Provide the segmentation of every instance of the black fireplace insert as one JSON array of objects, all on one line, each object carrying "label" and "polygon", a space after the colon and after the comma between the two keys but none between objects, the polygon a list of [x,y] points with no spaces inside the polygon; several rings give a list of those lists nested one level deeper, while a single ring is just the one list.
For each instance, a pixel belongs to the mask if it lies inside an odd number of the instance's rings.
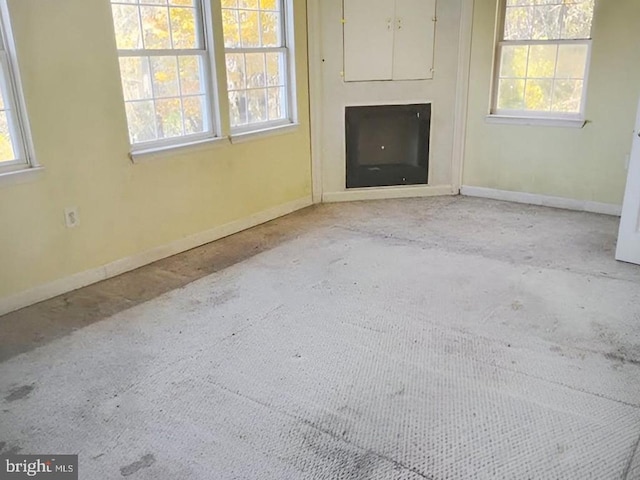
[{"label": "black fireplace insert", "polygon": [[345,114],[346,138],[346,188],[352,188],[403,185],[428,184],[429,140],[430,134],[431,104],[412,104],[410,105],[390,105],[346,107]]}]

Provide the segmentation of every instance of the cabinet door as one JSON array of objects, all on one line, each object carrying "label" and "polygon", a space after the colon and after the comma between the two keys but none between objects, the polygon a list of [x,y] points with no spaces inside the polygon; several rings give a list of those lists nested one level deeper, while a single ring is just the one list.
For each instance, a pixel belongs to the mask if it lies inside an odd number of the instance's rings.
[{"label": "cabinet door", "polygon": [[397,0],[396,5],[394,50],[393,55],[393,80],[413,80],[433,78],[433,63],[435,28],[435,12],[436,0]]},{"label": "cabinet door", "polygon": [[395,0],[344,0],[343,4],[344,12],[344,81],[362,81],[391,80],[393,71],[394,18]]}]

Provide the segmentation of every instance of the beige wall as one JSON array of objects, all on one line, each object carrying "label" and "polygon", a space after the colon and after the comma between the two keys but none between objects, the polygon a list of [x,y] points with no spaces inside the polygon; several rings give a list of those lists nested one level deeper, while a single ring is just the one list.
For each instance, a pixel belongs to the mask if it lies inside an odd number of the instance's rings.
[{"label": "beige wall", "polygon": [[[41,175],[22,183],[0,184],[0,300],[16,293],[128,257],[298,199],[310,197],[311,191],[306,45],[306,23],[305,0],[295,0],[298,97],[300,126],[295,132],[234,145],[226,144],[133,165],[128,157],[129,146],[109,0],[9,0],[10,8],[27,106],[37,158],[45,168]],[[66,229],[63,210],[68,206],[78,206],[81,224],[76,229]],[[223,57],[218,62],[219,75],[223,80]],[[223,129],[229,131],[225,110]]]},{"label": "beige wall", "polygon": [[638,22],[640,18],[640,2],[636,0],[597,0],[593,32],[593,51],[589,78],[586,117],[589,123],[582,129],[487,124],[484,119],[488,111],[497,0],[476,0],[474,17],[468,121],[463,181],[466,185],[533,193],[621,205],[626,177],[626,157],[630,150],[631,138],[640,88],[640,30]]}]

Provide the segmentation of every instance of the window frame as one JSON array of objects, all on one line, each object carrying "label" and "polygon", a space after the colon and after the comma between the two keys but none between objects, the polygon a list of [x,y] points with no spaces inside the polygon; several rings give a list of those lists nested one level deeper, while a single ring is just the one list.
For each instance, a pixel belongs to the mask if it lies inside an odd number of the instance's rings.
[{"label": "window frame", "polygon": [[[221,128],[219,102],[219,96],[216,67],[212,9],[210,0],[194,0],[194,8],[196,12],[196,31],[197,39],[202,42],[202,48],[194,49],[178,49],[174,48],[162,49],[120,49],[116,47],[118,62],[123,58],[149,58],[166,56],[180,58],[180,56],[200,56],[204,65],[202,69],[206,77],[203,81],[204,94],[206,106],[203,112],[207,115],[208,129],[203,132],[141,142],[132,142],[128,131],[131,153],[132,157],[138,154],[164,151],[169,149],[186,147],[220,139],[221,135]],[[135,6],[140,7],[141,3],[129,3],[124,0],[110,0],[110,6],[116,5]],[[144,33],[140,10],[138,9],[139,20],[142,36]],[[152,97],[154,101],[161,97],[156,97],[153,91],[153,80],[151,80]],[[123,88],[123,104],[126,108],[127,102]],[[118,38],[114,22],[114,39]],[[163,6],[148,4],[142,4],[146,6]],[[122,86],[122,74],[120,70],[120,80]],[[129,120],[127,116],[127,128],[129,128]],[[180,91],[179,99],[183,97]]]},{"label": "window frame", "polygon": [[[592,46],[593,18],[591,23],[590,37],[586,39],[518,40],[504,40],[507,8],[507,0],[497,0],[498,4],[493,58],[491,91],[489,113],[487,120],[492,123],[540,124],[552,126],[572,126],[581,127],[585,125],[587,94],[592,52]],[[506,46],[517,46],[520,45],[528,46],[545,45],[585,45],[587,49],[580,107],[579,112],[564,112],[544,111],[499,109],[497,105],[498,101],[499,84],[502,61],[502,49]],[[558,78],[554,75],[551,79],[555,80]],[[556,56],[556,67],[558,61]]]},{"label": "window frame", "polygon": [[17,158],[13,160],[0,162],[0,175],[5,174],[40,168],[34,153],[31,132],[26,111],[26,105],[23,93],[19,67],[8,5],[6,0],[0,0],[0,89],[6,104],[7,120],[14,152]]},{"label": "window frame", "polygon": [[[292,0],[277,0],[280,5],[280,32],[282,40],[282,45],[278,47],[226,47],[224,40],[224,27],[222,32],[223,40],[223,49],[225,64],[226,99],[229,113],[229,124],[232,137],[248,137],[248,134],[273,131],[296,125],[298,121],[298,114],[295,67],[295,35],[293,27],[294,19],[293,4]],[[285,61],[284,60],[285,71],[284,75],[285,83],[286,118],[244,124],[235,127],[231,125],[231,110],[229,98],[230,89],[228,85],[226,65],[226,54],[273,53],[275,52],[284,53]],[[240,91],[248,91],[251,89],[245,88]],[[221,13],[226,9],[221,7]],[[225,10],[234,10],[232,7]],[[245,10],[240,8],[236,10]]]}]

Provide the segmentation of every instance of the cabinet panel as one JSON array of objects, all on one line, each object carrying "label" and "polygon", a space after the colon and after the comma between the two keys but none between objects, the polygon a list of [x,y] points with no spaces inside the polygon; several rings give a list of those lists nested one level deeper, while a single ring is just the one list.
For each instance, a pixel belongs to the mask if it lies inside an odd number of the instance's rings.
[{"label": "cabinet panel", "polygon": [[435,27],[435,16],[436,0],[396,0],[395,19],[395,31],[393,61],[393,80],[406,80],[429,79],[433,78],[433,62]]},{"label": "cabinet panel", "polygon": [[393,75],[394,14],[395,6],[395,0],[344,0],[344,81],[360,81],[391,80]]}]

